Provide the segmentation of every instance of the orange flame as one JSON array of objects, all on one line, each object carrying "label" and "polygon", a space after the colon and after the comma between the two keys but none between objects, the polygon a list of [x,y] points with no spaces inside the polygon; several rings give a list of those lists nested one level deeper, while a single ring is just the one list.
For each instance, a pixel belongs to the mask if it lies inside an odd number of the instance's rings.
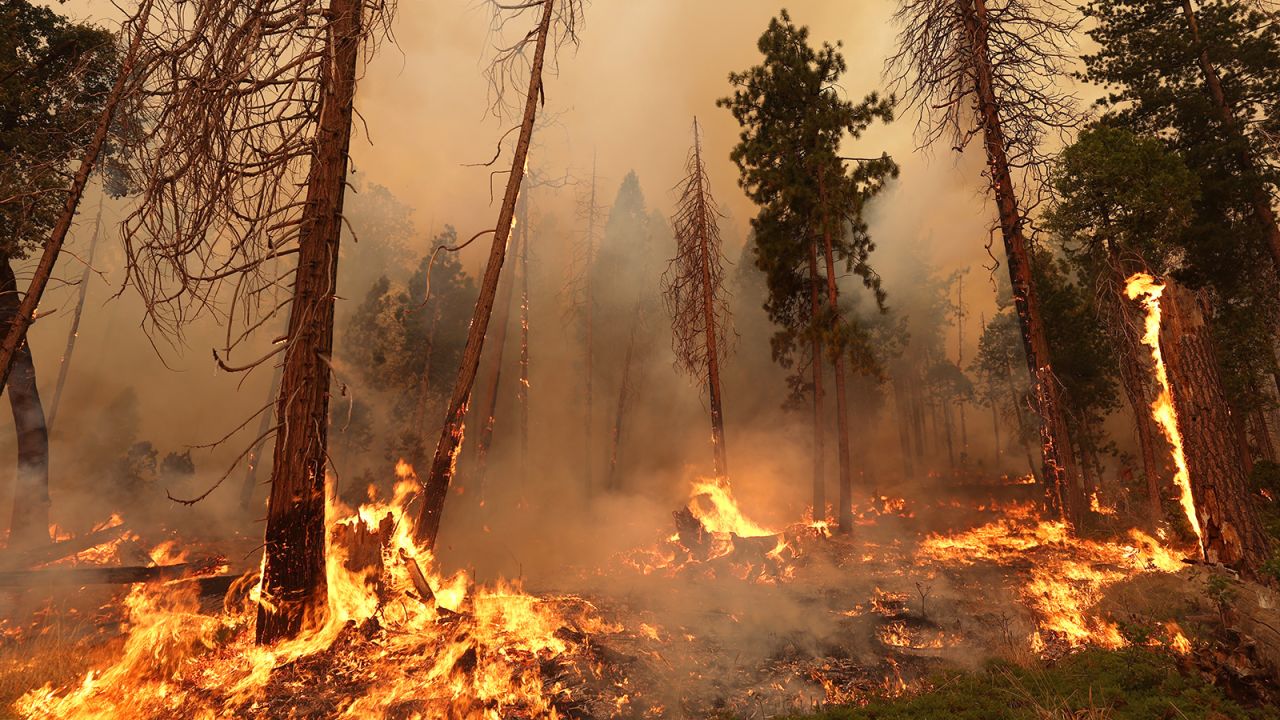
[{"label": "orange flame", "polygon": [[1181,506],[1200,543],[1204,541],[1195,506],[1184,452],[1182,435],[1179,429],[1167,372],[1160,344],[1161,312],[1160,299],[1166,286],[1150,275],[1138,272],[1127,279],[1126,293],[1130,300],[1140,299],[1146,311],[1143,344],[1150,346],[1160,392],[1151,408],[1153,417],[1172,446],[1172,456],[1176,469],[1174,480],[1179,489]]}]

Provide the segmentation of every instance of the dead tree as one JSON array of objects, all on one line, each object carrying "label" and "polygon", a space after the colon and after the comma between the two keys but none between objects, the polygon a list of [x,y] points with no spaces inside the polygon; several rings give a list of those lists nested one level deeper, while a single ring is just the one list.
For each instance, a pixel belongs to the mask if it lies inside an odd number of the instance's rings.
[{"label": "dead tree", "polygon": [[66,345],[59,364],[59,371],[48,415],[47,426],[52,428],[57,415],[68,374],[87,295],[88,286],[93,273],[93,263],[101,232],[103,204],[106,194],[105,190],[100,197],[94,222],[94,227],[79,284],[77,301]]},{"label": "dead tree", "polygon": [[618,474],[619,459],[623,438],[624,425],[630,401],[635,393],[635,384],[633,376],[634,361],[639,334],[644,322],[644,300],[638,300],[633,310],[626,349],[624,353],[622,376],[619,385],[619,393],[614,415],[610,443],[609,462],[605,486],[607,490],[614,491],[621,489]]},{"label": "dead tree", "polygon": [[530,10],[541,9],[541,18],[537,25],[513,45],[503,50],[496,62],[495,80],[500,94],[507,80],[503,72],[512,72],[511,61],[524,58],[523,52],[532,44],[534,53],[530,66],[522,119],[490,252],[457,377],[449,402],[440,436],[424,487],[424,498],[415,526],[416,539],[428,549],[434,548],[449,487],[454,473],[456,456],[462,445],[465,414],[476,375],[505,257],[507,241],[510,235],[539,102],[543,95],[543,73],[547,49],[556,28],[560,31],[560,37],[572,42],[581,6],[579,0],[560,0],[558,12],[556,0],[542,0],[513,6],[495,5],[499,13],[512,12],[516,18]]},{"label": "dead tree", "polygon": [[0,341],[0,391],[6,386],[16,356],[25,346],[27,330],[35,319],[37,309],[54,270],[90,176],[96,167],[119,107],[136,88],[140,73],[136,73],[139,52],[147,23],[150,18],[155,0],[144,0],[136,12],[125,24],[130,39],[115,82],[105,101],[96,129],[81,158],[80,164],[72,180],[63,209],[54,225],[49,238],[45,244],[31,280]]},{"label": "dead tree", "polygon": [[[24,339],[14,356],[7,389],[17,438],[17,460],[8,546],[9,551],[28,549],[50,543],[49,449],[48,431],[36,381],[35,367],[30,347]],[[0,256],[0,323],[12,321],[18,310],[19,303],[16,278],[9,258]]]},{"label": "dead tree", "polygon": [[710,183],[702,161],[699,126],[694,118],[694,144],[686,163],[686,178],[682,184],[676,212],[672,219],[677,251],[662,278],[663,288],[667,309],[672,319],[673,343],[677,366],[707,387],[712,429],[713,467],[716,477],[728,477],[719,363],[728,354],[731,337],[731,319],[724,281],[725,259],[722,252],[718,220],[721,216],[710,190]]},{"label": "dead tree", "polygon": [[[908,104],[918,109],[924,145],[946,137],[957,151],[964,149],[975,136],[982,136],[987,162],[986,177],[994,199],[1040,427],[1043,466],[1050,507],[1070,523],[1077,524],[1085,508],[1079,473],[1074,461],[1060,384],[1054,376],[1039,300],[1031,273],[1025,213],[1036,201],[1047,167],[1039,147],[1046,133],[1070,128],[1080,121],[1073,98],[1057,90],[1059,77],[1064,77],[1079,17],[1062,0],[1009,0],[992,7],[987,0],[900,0],[895,17],[900,26],[899,52],[888,61],[888,68]],[[1022,193],[1015,186],[1015,172],[1023,176]]]},{"label": "dead tree", "polygon": [[[376,0],[270,0],[251,5],[227,0],[162,0],[165,4],[144,45],[144,75],[152,89],[139,110],[147,134],[134,153],[142,186],[137,207],[123,223],[129,281],[146,301],[149,333],[172,339],[195,317],[211,314],[226,325],[225,347],[213,352],[218,366],[229,372],[244,372],[277,359],[283,366],[273,425],[240,455],[241,461],[262,438],[276,437],[265,532],[263,576],[255,637],[262,644],[295,635],[310,623],[321,621],[327,602],[325,567],[325,489],[335,289],[356,80],[361,52],[389,20],[391,7]],[[263,355],[240,364],[230,358],[287,309],[287,333]],[[214,490],[216,484],[200,496],[179,502],[197,502]]]}]

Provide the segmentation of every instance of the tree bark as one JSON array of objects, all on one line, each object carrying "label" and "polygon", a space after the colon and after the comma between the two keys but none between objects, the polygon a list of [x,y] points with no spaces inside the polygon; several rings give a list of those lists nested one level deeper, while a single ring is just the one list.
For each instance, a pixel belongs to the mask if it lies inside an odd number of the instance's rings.
[{"label": "tree bark", "polygon": [[325,475],[327,463],[328,413],[336,279],[358,57],[362,35],[362,0],[331,0],[329,5],[328,62],[324,63],[319,85],[322,95],[319,120],[307,182],[306,202],[300,222],[298,258],[277,411],[281,427],[275,446],[265,534],[262,597],[257,616],[256,639],[261,645],[297,635],[308,623],[319,622],[326,607],[327,589],[325,570]]},{"label": "tree bark", "polygon": [[1184,443],[1192,493],[1204,551],[1208,559],[1231,567],[1252,578],[1257,578],[1259,569],[1270,557],[1268,539],[1259,521],[1240,459],[1242,453],[1223,389],[1211,342],[1210,332],[1197,300],[1192,293],[1167,280],[1161,300],[1163,320],[1160,335],[1160,346],[1168,374],[1171,393],[1179,430]]},{"label": "tree bark", "polygon": [[[8,547],[10,551],[27,549],[50,543],[49,449],[48,432],[38,390],[33,359],[29,344],[25,338],[13,358],[8,388],[17,441],[17,461]],[[3,256],[0,260],[0,324],[11,321],[18,310],[19,303],[16,278],[9,259]]]},{"label": "tree bark", "polygon": [[1240,141],[1237,157],[1243,171],[1247,173],[1252,183],[1250,200],[1256,222],[1265,235],[1268,250],[1271,256],[1275,271],[1280,275],[1280,224],[1273,209],[1271,196],[1258,174],[1257,165],[1241,129],[1233,107],[1227,99],[1216,67],[1200,35],[1197,18],[1191,0],[1182,0],[1182,7],[1194,45],[1198,48],[1197,59],[1220,120],[1227,134]]},{"label": "tree bark", "polygon": [[[811,345],[812,363],[813,395],[813,517],[816,522],[826,520],[825,479],[825,417],[823,397],[823,352],[820,338],[814,332]],[[813,318],[820,316],[821,304],[817,266],[817,249],[815,243],[809,243],[809,268],[811,311]]]},{"label": "tree bark", "polygon": [[989,24],[986,0],[970,0],[972,12],[963,12],[963,20],[972,43],[978,110],[983,131],[991,185],[996,200],[1004,248],[1031,381],[1032,392],[1039,416],[1044,478],[1051,509],[1073,526],[1079,522],[1083,507],[1078,469],[1074,465],[1070,435],[1063,413],[1061,390],[1051,367],[1049,347],[1041,315],[1040,305],[1031,272],[1030,256],[1023,228],[1023,221],[1012,179],[994,85],[987,36]]},{"label": "tree bark", "polygon": [[[846,368],[843,348],[833,358],[835,387],[836,391],[839,477],[839,493],[838,528],[842,534],[852,533],[852,466],[846,387]],[[819,182],[823,203],[823,246],[825,261],[827,298],[833,324],[839,323],[840,315],[835,270],[832,235],[826,203],[826,194],[823,173],[819,171]]]},{"label": "tree bark", "polygon": [[58,374],[47,423],[48,427],[52,428],[57,416],[75,345],[87,295],[87,290],[93,271],[93,262],[101,231],[101,221],[105,194],[105,188],[99,200],[94,223],[94,230],[92,235],[85,265],[79,284],[77,303],[64,352],[60,361]]},{"label": "tree bark", "polygon": [[434,548],[449,487],[454,474],[456,456],[463,442],[464,420],[494,302],[521,183],[539,101],[542,94],[542,74],[555,0],[544,0],[543,15],[537,30],[536,49],[532,64],[522,123],[496,228],[456,381],[450,398],[445,420],[424,488],[424,499],[415,527],[416,539],[429,550]]},{"label": "tree bark", "polygon": [[0,343],[0,391],[6,386],[16,356],[24,345],[27,331],[32,322],[75,216],[89,178],[96,165],[126,86],[133,77],[138,50],[153,4],[153,0],[145,0],[134,17],[135,29],[116,80],[105,102],[95,133],[86,148],[67,194],[65,205],[46,242],[31,281]]}]

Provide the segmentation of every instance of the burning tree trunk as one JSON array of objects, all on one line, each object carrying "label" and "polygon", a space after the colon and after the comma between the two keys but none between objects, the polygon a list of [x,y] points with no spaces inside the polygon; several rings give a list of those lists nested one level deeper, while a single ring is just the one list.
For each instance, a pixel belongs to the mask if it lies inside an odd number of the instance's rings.
[{"label": "burning tree trunk", "polygon": [[1237,159],[1242,169],[1253,180],[1250,201],[1257,224],[1265,236],[1268,250],[1276,270],[1280,274],[1280,226],[1272,205],[1272,197],[1258,175],[1258,167],[1241,130],[1235,111],[1225,94],[1218,71],[1200,34],[1196,13],[1190,0],[1182,0],[1182,8],[1193,43],[1197,49],[1197,60],[1221,123],[1228,136],[1237,141]]},{"label": "burning tree trunk", "polygon": [[[8,547],[11,551],[50,543],[49,524],[49,455],[48,432],[36,382],[35,368],[30,348],[25,338],[13,357],[8,389],[17,440],[17,461]],[[0,258],[0,324],[13,321],[19,305],[16,279],[9,258]]]},{"label": "burning tree trunk", "polygon": [[[811,342],[811,364],[813,384],[813,517],[816,522],[826,520],[825,479],[825,417],[823,398],[823,355],[821,339],[813,332]],[[809,243],[809,260],[808,265],[810,285],[810,307],[811,317],[817,318],[821,310],[821,304],[818,273],[817,248],[815,243]]]},{"label": "burning tree trunk", "polygon": [[32,322],[75,216],[89,178],[97,164],[117,110],[125,95],[128,84],[136,80],[133,75],[144,28],[150,16],[154,0],[145,0],[132,19],[132,36],[113,88],[106,98],[96,131],[85,150],[68,192],[65,204],[44,247],[30,283],[0,342],[0,391],[6,386],[15,358],[25,345],[26,333]]},{"label": "burning tree trunk", "polygon": [[1144,342],[1151,347],[1159,383],[1165,390],[1152,409],[1171,437],[1184,509],[1208,560],[1238,569],[1241,573],[1254,578],[1269,557],[1269,542],[1257,516],[1241,462],[1242,450],[1222,387],[1208,326],[1195,295],[1168,280],[1161,284],[1149,276],[1135,275],[1127,285],[1130,298],[1143,297],[1148,312]]},{"label": "burning tree trunk", "polygon": [[424,499],[415,527],[416,539],[430,550],[434,547],[447,494],[454,473],[456,456],[462,445],[465,413],[477,372],[505,255],[506,245],[511,232],[516,204],[543,86],[542,73],[556,0],[543,0],[542,17],[535,32],[526,37],[536,43],[522,120],[506,188],[485,270],[456,381],[449,402],[443,427],[424,487]]},{"label": "burning tree trunk", "polygon": [[667,309],[672,318],[673,346],[679,366],[707,386],[712,430],[713,465],[716,477],[728,477],[719,365],[720,359],[727,355],[731,320],[724,289],[724,260],[718,223],[719,214],[702,160],[698,121],[694,119],[694,145],[686,163],[686,175],[676,213],[672,218],[677,251],[662,279]]},{"label": "burning tree trunk", "polygon": [[[479,493],[483,496],[488,453],[491,446],[500,386],[507,334],[510,322],[512,299],[514,292],[515,274],[513,270],[502,276],[495,302],[500,314],[496,322],[495,333],[491,345],[494,353],[493,370],[489,384],[486,408],[476,446],[476,481]],[[519,243],[518,232],[513,241],[517,247]]]},{"label": "burning tree trunk", "polygon": [[[844,352],[833,352],[834,376],[836,393],[839,477],[839,498],[840,506],[837,513],[839,532],[847,534],[852,532],[852,475],[846,385]],[[835,266],[830,224],[826,208],[824,173],[819,172],[819,186],[823,205],[822,238],[826,272],[826,284],[828,307],[833,332],[840,321],[839,299],[835,276]]]},{"label": "burning tree trunk", "polygon": [[358,56],[363,33],[362,0],[332,0],[328,8],[328,62],[322,68],[319,86],[323,95],[316,138],[307,181],[306,206],[300,223],[298,257],[277,412],[283,431],[277,435],[265,533],[265,556],[256,629],[257,642],[266,643],[296,635],[306,622],[316,621],[326,605],[325,546],[325,487],[329,394],[329,364],[333,343],[334,298]]},{"label": "burning tree trunk", "polygon": [[65,349],[60,361],[58,375],[48,417],[47,425],[51,428],[56,418],[68,374],[86,299],[88,286],[93,272],[92,266],[101,231],[101,222],[104,199],[106,194],[105,190],[100,197],[94,222],[94,229],[91,239],[84,270],[80,278],[77,302]]}]

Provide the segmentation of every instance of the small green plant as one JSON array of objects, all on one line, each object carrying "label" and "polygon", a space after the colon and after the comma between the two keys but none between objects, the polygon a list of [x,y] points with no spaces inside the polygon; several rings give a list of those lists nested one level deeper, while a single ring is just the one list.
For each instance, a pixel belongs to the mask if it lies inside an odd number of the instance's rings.
[{"label": "small green plant", "polygon": [[1209,577],[1206,583],[1206,594],[1215,605],[1224,625],[1228,624],[1227,618],[1238,592],[1227,576],[1218,572]]}]

